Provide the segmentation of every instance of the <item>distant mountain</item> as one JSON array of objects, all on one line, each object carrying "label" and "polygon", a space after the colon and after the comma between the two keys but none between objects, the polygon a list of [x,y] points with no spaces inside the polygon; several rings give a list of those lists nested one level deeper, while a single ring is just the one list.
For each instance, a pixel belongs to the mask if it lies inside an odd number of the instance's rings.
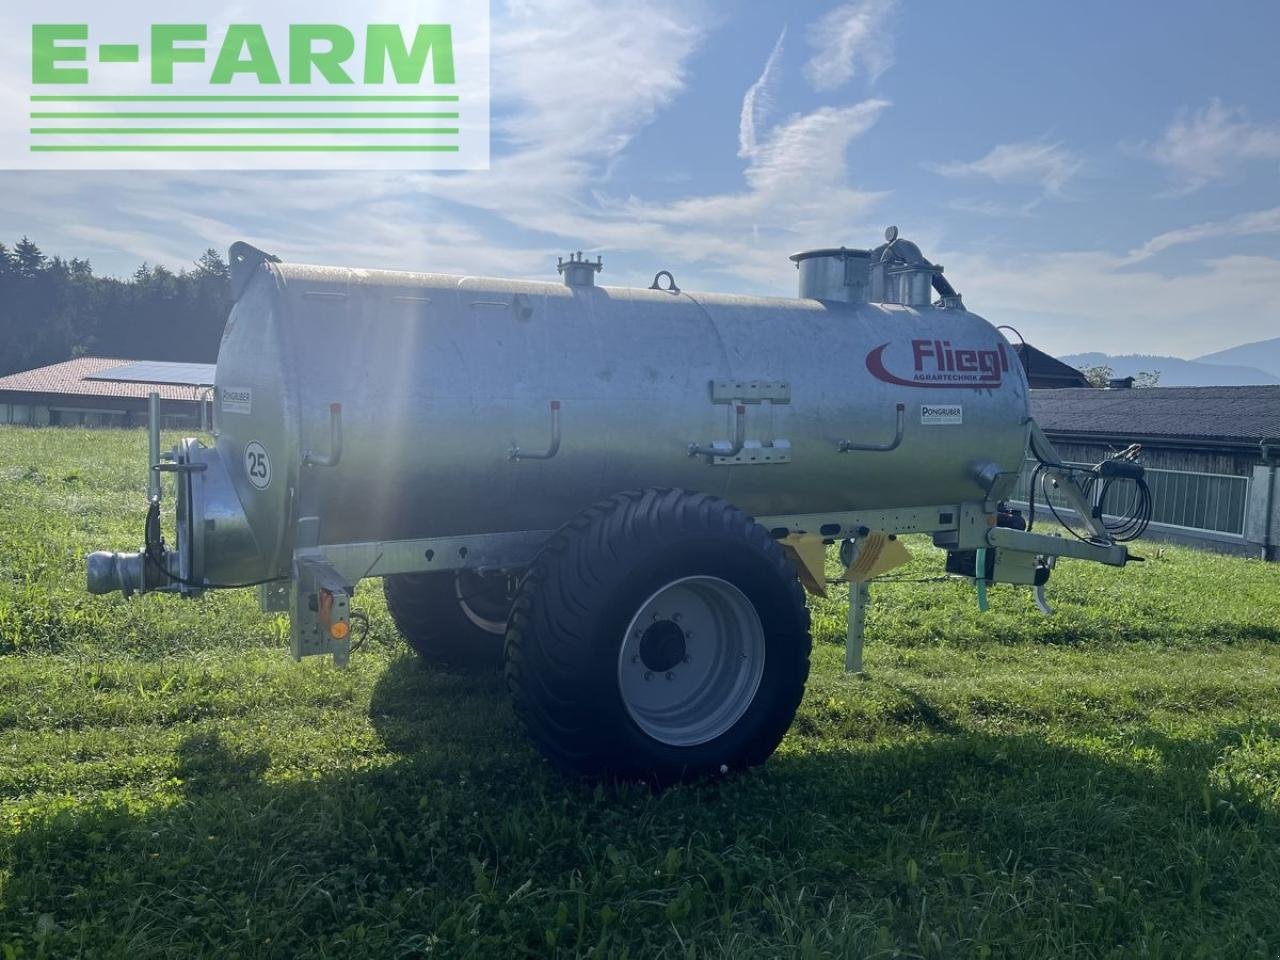
[{"label": "distant mountain", "polygon": [[[1136,376],[1142,372],[1159,372],[1159,386],[1224,386],[1280,384],[1280,376],[1254,366],[1213,362],[1205,362],[1206,357],[1194,361],[1170,356],[1146,355],[1127,355],[1115,356],[1094,352],[1062,356],[1058,359],[1077,368],[1102,365],[1110,367],[1117,378]],[[1211,356],[1218,357],[1260,345],[1246,345]],[[1280,356],[1280,339],[1264,342],[1263,346],[1272,344]],[[1260,358],[1249,358],[1257,363]]]},{"label": "distant mountain", "polygon": [[1195,358],[1196,362],[1216,364],[1245,364],[1273,375],[1280,377],[1280,337],[1245,344]]}]

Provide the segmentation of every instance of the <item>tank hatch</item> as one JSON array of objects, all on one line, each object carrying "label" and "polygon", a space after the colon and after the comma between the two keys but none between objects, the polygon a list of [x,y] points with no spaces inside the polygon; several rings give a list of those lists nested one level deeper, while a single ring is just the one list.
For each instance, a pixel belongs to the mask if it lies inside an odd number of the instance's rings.
[{"label": "tank hatch", "polygon": [[901,238],[895,225],[885,230],[885,243],[871,250],[841,247],[817,249],[799,252],[790,257],[799,270],[799,296],[803,298],[856,303],[862,302],[891,303],[917,307],[930,305],[935,290],[940,297],[936,305],[945,308],[962,308],[961,298],[943,276],[943,267],[928,260],[915,243]]}]

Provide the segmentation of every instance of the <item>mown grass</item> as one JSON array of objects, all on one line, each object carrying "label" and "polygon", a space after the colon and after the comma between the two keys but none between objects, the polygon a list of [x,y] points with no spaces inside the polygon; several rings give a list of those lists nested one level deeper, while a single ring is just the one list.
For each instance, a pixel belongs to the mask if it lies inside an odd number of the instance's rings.
[{"label": "mown grass", "polygon": [[[361,585],[356,602],[372,618],[372,637],[344,672],[325,662],[290,663],[283,622],[259,613],[251,590],[189,602],[167,597],[91,598],[82,591],[82,554],[97,547],[137,548],[146,440],[141,433],[0,428],[0,955],[7,957],[720,956],[747,957],[1280,957],[1280,570],[1255,562],[1144,544],[1147,562],[1119,571],[1066,562],[1054,574],[1055,617],[1039,618],[1026,592],[998,587],[984,616],[962,583],[876,585],[864,677],[843,675],[841,598],[814,604],[816,642],[810,688],[792,732],[767,766],[730,780],[663,791],[567,782],[542,764],[516,728],[498,678],[425,670],[398,643],[376,583]],[[923,543],[906,577],[938,574],[942,557]]]}]

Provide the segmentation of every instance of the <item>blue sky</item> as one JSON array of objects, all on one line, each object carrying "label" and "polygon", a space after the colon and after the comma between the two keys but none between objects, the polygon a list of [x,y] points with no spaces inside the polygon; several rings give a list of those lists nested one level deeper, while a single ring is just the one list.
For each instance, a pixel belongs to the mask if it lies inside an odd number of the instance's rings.
[{"label": "blue sky", "polygon": [[1093,350],[1193,355],[1280,334],[1280,3],[941,3],[865,0],[843,3],[589,3],[584,0],[495,0],[493,8],[493,165],[477,173],[0,173],[0,239],[28,234],[49,251],[90,258],[100,272],[128,273],[142,260],[177,266],[242,237],[293,260],[479,274],[554,277],[555,256],[576,248],[605,255],[604,283],[645,284],[659,268],[670,268],[685,288],[790,295],[796,278],[786,254],[814,245],[873,245],[890,222],[942,263],[971,308],[1057,354]]}]

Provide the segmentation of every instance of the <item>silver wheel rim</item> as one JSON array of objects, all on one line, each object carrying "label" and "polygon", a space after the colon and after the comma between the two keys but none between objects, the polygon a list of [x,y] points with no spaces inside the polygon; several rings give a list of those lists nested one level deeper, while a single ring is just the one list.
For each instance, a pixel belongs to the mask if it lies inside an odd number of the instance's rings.
[{"label": "silver wheel rim", "polygon": [[655,592],[640,608],[629,623],[619,652],[618,679],[621,698],[632,720],[646,735],[668,746],[687,747],[709,742],[727,732],[741,719],[755,698],[765,667],[765,637],[760,618],[748,597],[732,583],[712,576],[694,576],[673,581]]},{"label": "silver wheel rim", "polygon": [[457,575],[454,579],[455,596],[464,615],[472,624],[481,630],[494,635],[500,635],[505,633],[506,625],[506,619],[498,620],[487,618],[475,611],[465,598],[463,576]]}]

